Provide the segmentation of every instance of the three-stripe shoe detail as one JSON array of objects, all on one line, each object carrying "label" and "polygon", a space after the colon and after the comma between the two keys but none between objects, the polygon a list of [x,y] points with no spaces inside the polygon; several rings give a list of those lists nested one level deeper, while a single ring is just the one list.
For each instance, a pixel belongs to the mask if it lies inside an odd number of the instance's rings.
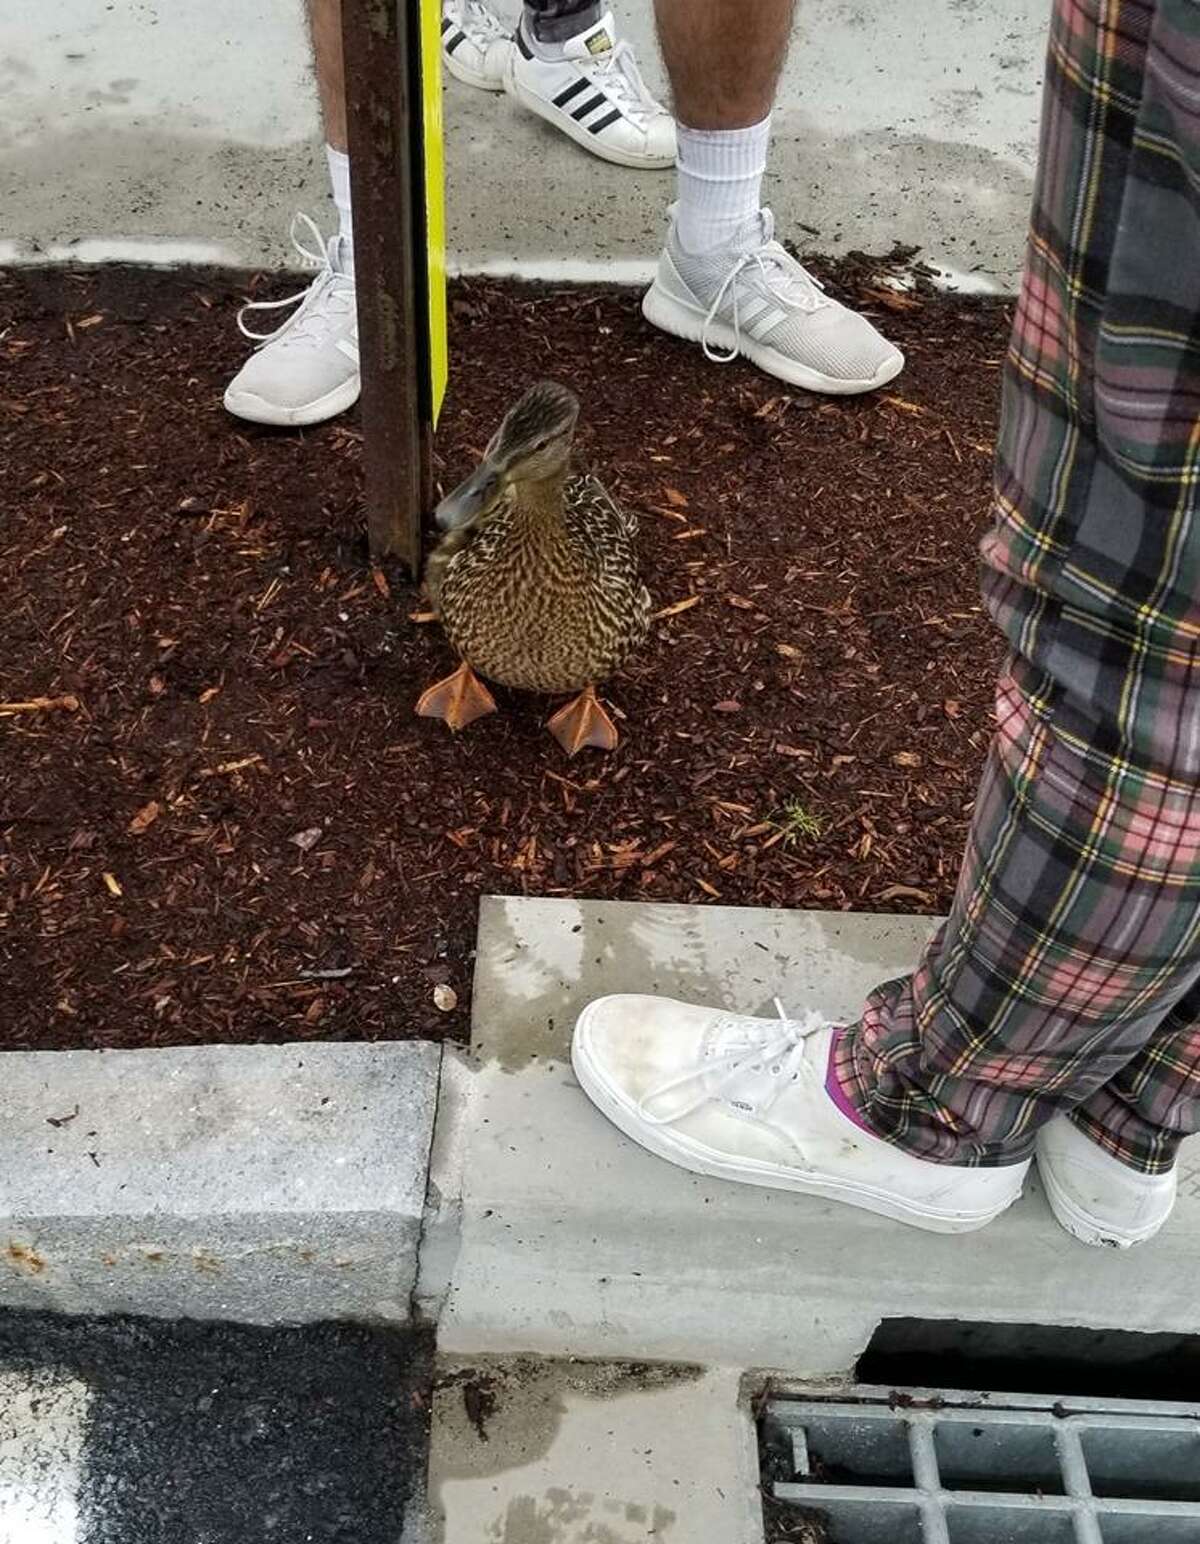
[{"label": "three-stripe shoe detail", "polygon": [[[458,47],[466,40],[466,34],[460,29],[455,27],[454,21],[448,15],[442,18],[441,29],[444,49],[449,54],[453,54]],[[446,36],[452,32],[453,36]]]},{"label": "three-stripe shoe detail", "polygon": [[[516,100],[594,154],[613,163],[633,167],[669,167],[676,159],[676,139],[673,119],[647,89],[628,41],[617,39],[610,14],[605,14],[592,28],[562,42],[560,50],[544,49],[524,17],[519,21],[506,66],[504,87]],[[458,4],[480,5],[483,0],[456,0]]]},{"label": "three-stripe shoe detail", "polygon": [[581,94],[593,89],[587,80],[581,78],[574,81],[553,99],[554,105],[564,111],[571,108],[571,117],[594,134],[598,134],[622,117],[620,110],[611,106],[609,98],[602,92],[593,90],[593,94],[583,103],[572,108],[571,106]]},{"label": "three-stripe shoe detail", "polygon": [[738,321],[742,331],[757,339],[763,338],[788,317],[788,311],[761,297],[754,297],[749,300],[739,300],[738,313]]}]

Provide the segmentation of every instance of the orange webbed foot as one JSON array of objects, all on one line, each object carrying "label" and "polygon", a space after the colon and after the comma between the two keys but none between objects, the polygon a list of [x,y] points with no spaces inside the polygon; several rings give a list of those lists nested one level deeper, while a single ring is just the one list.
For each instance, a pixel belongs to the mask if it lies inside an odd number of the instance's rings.
[{"label": "orange webbed foot", "polygon": [[619,738],[616,726],[597,698],[594,687],[590,686],[551,717],[547,726],[570,757],[587,747],[610,751],[616,747]]},{"label": "orange webbed foot", "polygon": [[465,660],[452,675],[434,684],[423,693],[416,706],[418,716],[441,718],[453,732],[460,730],[478,718],[495,711],[496,704],[491,694]]}]

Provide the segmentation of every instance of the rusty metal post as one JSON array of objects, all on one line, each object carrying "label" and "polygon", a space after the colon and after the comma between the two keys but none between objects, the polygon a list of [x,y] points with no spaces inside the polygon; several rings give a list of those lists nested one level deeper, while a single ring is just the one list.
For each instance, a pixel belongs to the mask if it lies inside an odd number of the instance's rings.
[{"label": "rusty metal post", "polygon": [[420,571],[422,521],[431,501],[431,432],[426,383],[427,321],[419,253],[424,250],[424,212],[420,128],[420,0],[343,0],[343,38],[355,237],[355,261],[361,368],[366,512],[372,555],[401,557],[415,577]]}]

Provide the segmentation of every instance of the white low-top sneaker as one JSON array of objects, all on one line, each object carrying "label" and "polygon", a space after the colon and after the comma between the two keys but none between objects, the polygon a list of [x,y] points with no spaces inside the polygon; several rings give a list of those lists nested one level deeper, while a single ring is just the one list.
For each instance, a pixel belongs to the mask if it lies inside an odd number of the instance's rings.
[{"label": "white low-top sneaker", "polygon": [[674,166],[677,148],[674,118],[652,95],[642,77],[631,45],[616,39],[611,12],[596,25],[565,43],[563,57],[547,61],[537,54],[525,35],[523,22],[517,27],[505,82],[506,88],[517,101],[556,127],[598,157],[620,165],[637,168],[665,168]]},{"label": "white low-top sneaker", "polygon": [[708,359],[725,364],[742,355],[770,374],[800,388],[830,394],[857,394],[875,389],[893,379],[903,368],[904,356],[863,317],[829,297],[811,274],[775,238],[772,211],[763,209],[729,246],[701,254],[688,254],[680,244],[673,220],[654,282],[643,300],[643,313],[652,324],[679,337],[701,344]]},{"label": "white low-top sneaker", "polygon": [[[234,415],[256,423],[295,427],[314,424],[331,418],[351,407],[361,393],[355,288],[352,275],[346,271],[343,239],[335,236],[326,244],[316,224],[304,213],[293,220],[292,242],[307,264],[318,266],[318,273],[306,289],[279,301],[247,303],[239,313],[238,324],[243,334],[256,342],[257,348],[225,390],[224,405]],[[271,333],[254,332],[245,321],[250,314],[280,310],[295,306],[293,314]],[[297,226],[305,227],[314,246],[308,246],[297,234]]]},{"label": "white low-top sneaker", "polygon": [[1087,1245],[1125,1249],[1146,1241],[1158,1233],[1173,1211],[1177,1190],[1176,1170],[1160,1175],[1148,1175],[1132,1169],[1100,1147],[1065,1116],[1056,1116],[1038,1132],[1037,1166],[1054,1215],[1066,1232]]},{"label": "white low-top sneaker", "polygon": [[572,1060],[577,1078],[590,1099],[621,1131],[651,1152],[694,1173],[833,1199],[937,1233],[965,1233],[985,1226],[1020,1197],[1029,1162],[991,1169],[950,1166],[916,1158],[867,1131],[854,1119],[829,1072],[836,1027],[811,1016],[803,1020],[750,1018],[655,997],[624,995],[598,999],[581,1013],[573,1037]]},{"label": "white low-top sneaker", "polygon": [[456,79],[475,88],[496,92],[504,91],[504,79],[512,47],[512,37],[484,0],[442,0],[441,11],[442,54],[447,69]]}]

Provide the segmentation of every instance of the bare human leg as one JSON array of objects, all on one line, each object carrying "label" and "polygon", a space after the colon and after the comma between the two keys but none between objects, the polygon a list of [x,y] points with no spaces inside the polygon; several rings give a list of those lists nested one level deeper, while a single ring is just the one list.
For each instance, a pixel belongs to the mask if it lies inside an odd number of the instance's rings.
[{"label": "bare human leg", "polygon": [[[252,422],[292,427],[316,424],[337,415],[356,402],[360,390],[354,288],[353,231],[344,82],[341,0],[308,0],[315,67],[326,139],[325,151],[339,224],[337,236],[327,242],[310,217],[299,213],[293,221],[292,240],[299,253],[317,272],[309,287],[284,301],[249,301],[238,320],[241,330],[258,345],[226,389],[223,402],[230,413]],[[270,330],[260,331],[263,321],[271,324]]]},{"label": "bare human leg", "polygon": [[659,37],[673,92],[678,144],[678,201],[656,280],[642,304],[647,319],[663,330],[701,345],[709,359],[727,363],[741,355],[790,385],[823,393],[852,394],[871,390],[893,378],[903,366],[903,356],[864,319],[833,301],[774,236],[773,216],[762,205],[762,187],[771,135],[771,115],[792,29],[796,0],[654,0]]},{"label": "bare human leg", "polygon": [[699,130],[741,130],[761,123],[771,112],[792,28],[796,0],[654,0],[659,38],[673,93],[675,113],[680,124]]},{"label": "bare human leg", "polygon": [[309,0],[309,16],[316,75],[327,146],[345,155],[348,149],[345,96],[341,0]]},{"label": "bare human leg", "polygon": [[314,63],[326,141],[326,151],[334,200],[339,216],[339,233],[342,238],[344,265],[348,273],[353,274],[353,231],[342,31],[342,0],[308,0]]}]

